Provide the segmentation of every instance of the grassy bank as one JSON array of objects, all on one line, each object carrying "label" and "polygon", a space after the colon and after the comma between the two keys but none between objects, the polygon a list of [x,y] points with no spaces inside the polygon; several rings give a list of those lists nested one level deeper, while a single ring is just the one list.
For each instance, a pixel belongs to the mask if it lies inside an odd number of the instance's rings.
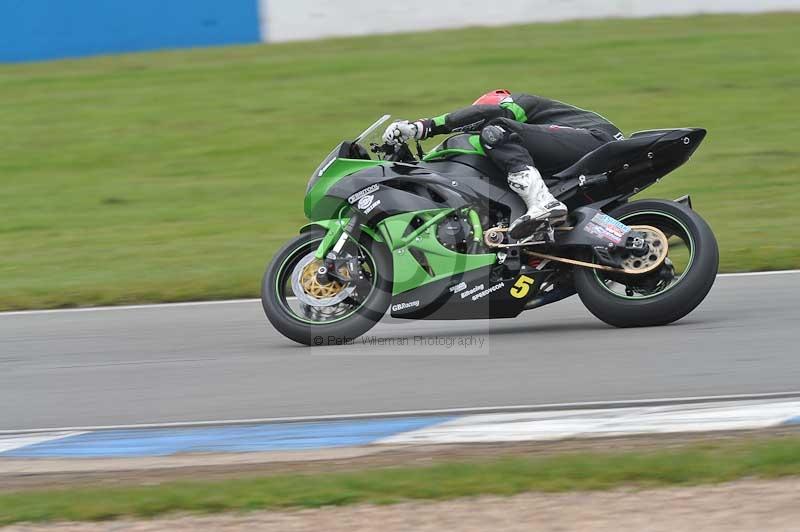
[{"label": "grassy bank", "polygon": [[647,193],[670,198],[689,192],[720,237],[723,271],[800,268],[800,255],[790,234],[797,232],[796,206],[800,200],[800,133],[795,112],[800,94],[800,48],[796,46],[797,13],[754,16],[715,16],[675,19],[594,21],[333,40],[324,42],[224,48],[0,66],[0,310],[12,309],[255,296],[263,267],[275,249],[303,223],[302,200],[307,177],[330,147],[386,112],[402,117],[431,116],[468,103],[478,94],[498,86],[539,93],[600,111],[627,132],[648,128],[693,125],[707,127],[711,134],[690,163]]},{"label": "grassy bank", "polygon": [[26,521],[75,520],[106,520],[124,516],[149,517],[177,511],[202,512],[240,511],[364,503],[386,504],[411,499],[437,500],[478,495],[510,495],[528,491],[599,490],[625,486],[648,487],[716,483],[751,477],[772,478],[800,474],[800,438],[790,437],[750,442],[732,442],[688,446],[665,451],[567,454],[536,458],[514,457],[485,462],[447,462],[428,467],[376,469],[344,473],[283,475],[260,478],[210,482],[174,483],[145,487],[83,488],[55,491],[25,491],[17,493],[0,493],[0,525]]}]

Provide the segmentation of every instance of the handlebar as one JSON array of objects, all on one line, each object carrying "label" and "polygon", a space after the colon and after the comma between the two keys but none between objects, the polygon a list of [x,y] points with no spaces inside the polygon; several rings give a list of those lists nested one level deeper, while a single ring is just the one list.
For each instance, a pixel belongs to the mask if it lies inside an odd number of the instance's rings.
[{"label": "handlebar", "polygon": [[[396,162],[416,162],[416,161],[407,143],[402,143],[393,145],[386,143],[380,144],[372,143],[370,146],[370,152],[383,155],[385,160]],[[421,159],[424,154],[420,154],[420,159]]]},{"label": "handlebar", "polygon": [[370,151],[373,153],[387,155],[393,155],[395,152],[395,146],[387,143],[382,144],[370,143]]},{"label": "handlebar", "polygon": [[391,161],[398,161],[402,159],[402,154],[404,150],[407,151],[407,146],[403,144],[394,145],[387,143],[380,144],[370,143],[370,152],[383,156],[383,159]]}]

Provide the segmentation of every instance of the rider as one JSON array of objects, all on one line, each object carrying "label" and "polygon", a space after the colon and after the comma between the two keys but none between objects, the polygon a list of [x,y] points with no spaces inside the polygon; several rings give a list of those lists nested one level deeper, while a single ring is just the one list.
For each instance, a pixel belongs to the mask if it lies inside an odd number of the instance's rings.
[{"label": "rider", "polygon": [[570,166],[587,153],[608,142],[625,138],[620,130],[609,121],[596,113],[543,97],[500,89],[483,95],[468,107],[430,119],[393,122],[384,133],[384,141],[390,144],[404,143],[411,139],[422,140],[436,135],[457,132],[480,132],[480,142],[490,159],[507,173],[509,187],[519,194],[528,208],[527,212],[512,223],[509,229],[510,237],[520,240],[532,234],[543,221],[548,220],[553,223],[564,219],[568,209],[550,193],[540,172],[551,175]]}]

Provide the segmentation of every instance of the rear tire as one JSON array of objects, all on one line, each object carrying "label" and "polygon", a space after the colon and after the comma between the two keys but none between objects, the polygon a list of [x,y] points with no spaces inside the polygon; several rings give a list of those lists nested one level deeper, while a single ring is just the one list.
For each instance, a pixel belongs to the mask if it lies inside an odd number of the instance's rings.
[{"label": "rear tire", "polygon": [[376,242],[366,234],[362,234],[358,243],[359,247],[366,252],[372,261],[374,283],[369,294],[360,306],[344,317],[328,323],[322,322],[315,323],[294,313],[286,301],[289,294],[283,293],[281,288],[292,263],[300,256],[314,250],[325,234],[322,230],[311,230],[292,239],[277,252],[270,263],[263,278],[261,294],[262,306],[269,321],[281,334],[298,343],[311,346],[332,345],[343,345],[351,342],[372,328],[385,314],[390,304],[392,289],[392,264],[391,255],[385,245]]},{"label": "rear tire", "polygon": [[626,204],[607,214],[629,225],[636,225],[644,221],[643,225],[657,225],[654,221],[661,219],[669,226],[683,228],[693,244],[688,267],[677,281],[661,292],[639,297],[627,297],[608,290],[601,277],[595,270],[577,267],[574,272],[575,287],[586,308],[600,320],[617,327],[635,327],[665,325],[680,319],[687,315],[703,301],[715,281],[719,262],[719,253],[716,238],[707,223],[696,213],[684,205],[675,202],[662,200],[642,200]]}]

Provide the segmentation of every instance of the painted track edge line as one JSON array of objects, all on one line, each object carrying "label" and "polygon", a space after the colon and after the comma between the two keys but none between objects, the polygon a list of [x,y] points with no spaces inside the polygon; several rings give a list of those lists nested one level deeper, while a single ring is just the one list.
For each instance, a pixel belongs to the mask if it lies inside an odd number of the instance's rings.
[{"label": "painted track edge line", "polygon": [[796,269],[792,270],[776,270],[764,271],[744,272],[722,273],[718,273],[717,276],[718,278],[735,277],[745,277],[766,276],[777,275],[792,274],[796,274],[800,273],[800,269]]},{"label": "painted track edge line", "polygon": [[644,399],[539,404],[419,410],[304,416],[196,421],[94,426],[62,427],[31,429],[0,429],[0,435],[37,434],[37,433],[150,429],[245,425],[273,423],[301,423],[422,416],[462,415],[524,412],[539,412],[573,410],[594,410],[633,407],[646,407],[699,404],[717,402],[753,401],[777,399],[793,399],[800,398],[800,391],[795,391],[754,394],[742,394]]},{"label": "painted track edge line", "polygon": [[192,301],[165,303],[160,303],[133,305],[86,307],[50,309],[10,311],[0,312],[0,317],[8,316],[66,313],[95,312],[110,311],[139,310],[143,310],[161,308],[175,308],[197,306],[207,306],[233,304],[251,303],[260,302],[260,298],[252,299],[236,299],[222,300]]}]

